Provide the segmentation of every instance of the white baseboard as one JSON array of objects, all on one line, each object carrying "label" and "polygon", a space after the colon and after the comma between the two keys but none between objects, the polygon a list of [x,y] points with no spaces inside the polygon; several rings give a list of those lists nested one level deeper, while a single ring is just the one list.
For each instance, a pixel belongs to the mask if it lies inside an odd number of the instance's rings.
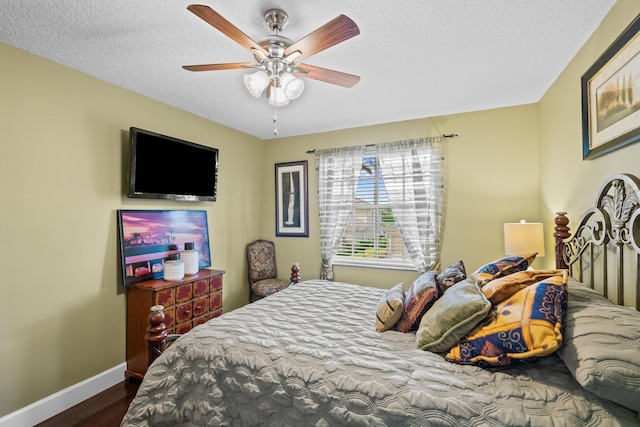
[{"label": "white baseboard", "polygon": [[33,426],[46,420],[107,389],[121,382],[126,378],[124,374],[126,367],[126,363],[123,363],[110,369],[44,398],[5,416],[0,417],[0,427],[20,427]]}]

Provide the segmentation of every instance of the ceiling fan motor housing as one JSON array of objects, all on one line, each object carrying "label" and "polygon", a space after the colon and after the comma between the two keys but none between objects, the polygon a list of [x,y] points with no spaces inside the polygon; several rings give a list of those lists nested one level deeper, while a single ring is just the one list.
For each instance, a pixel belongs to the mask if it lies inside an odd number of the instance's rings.
[{"label": "ceiling fan motor housing", "polygon": [[268,9],[264,14],[264,18],[268,25],[271,30],[277,34],[279,32],[283,30],[286,25],[288,21],[288,14],[284,11],[280,9]]}]

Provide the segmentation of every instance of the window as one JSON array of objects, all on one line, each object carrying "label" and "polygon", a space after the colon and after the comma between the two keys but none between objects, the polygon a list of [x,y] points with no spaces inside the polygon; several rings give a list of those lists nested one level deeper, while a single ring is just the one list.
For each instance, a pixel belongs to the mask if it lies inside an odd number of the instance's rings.
[{"label": "window", "polygon": [[390,268],[410,268],[423,272],[438,265],[440,256],[440,239],[443,210],[443,157],[441,143],[442,137],[379,144],[371,147],[350,147],[317,151],[319,185],[318,186],[322,261],[321,278],[332,280],[332,264],[367,266]]},{"label": "window", "polygon": [[385,267],[414,268],[411,259],[403,243],[402,237],[394,218],[377,154],[364,156],[359,174],[351,211],[335,259],[335,264],[360,265],[367,265]]}]

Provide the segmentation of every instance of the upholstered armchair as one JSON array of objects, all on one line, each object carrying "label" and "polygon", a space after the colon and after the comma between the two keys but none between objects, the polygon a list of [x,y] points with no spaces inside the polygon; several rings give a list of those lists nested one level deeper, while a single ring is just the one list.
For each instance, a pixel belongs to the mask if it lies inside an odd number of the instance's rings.
[{"label": "upholstered armchair", "polygon": [[273,242],[261,239],[258,239],[248,244],[246,249],[250,290],[250,303],[275,293],[289,286],[290,281],[277,278],[275,254],[275,246]]}]

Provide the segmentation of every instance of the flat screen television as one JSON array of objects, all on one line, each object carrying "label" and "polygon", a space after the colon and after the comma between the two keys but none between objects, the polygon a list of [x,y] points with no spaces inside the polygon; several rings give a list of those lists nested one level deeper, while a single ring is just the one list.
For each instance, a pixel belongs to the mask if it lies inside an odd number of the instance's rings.
[{"label": "flat screen television", "polygon": [[128,198],[164,199],[184,201],[216,201],[217,193],[218,159],[218,149],[183,140],[134,127],[130,127],[130,156],[128,180]]}]

